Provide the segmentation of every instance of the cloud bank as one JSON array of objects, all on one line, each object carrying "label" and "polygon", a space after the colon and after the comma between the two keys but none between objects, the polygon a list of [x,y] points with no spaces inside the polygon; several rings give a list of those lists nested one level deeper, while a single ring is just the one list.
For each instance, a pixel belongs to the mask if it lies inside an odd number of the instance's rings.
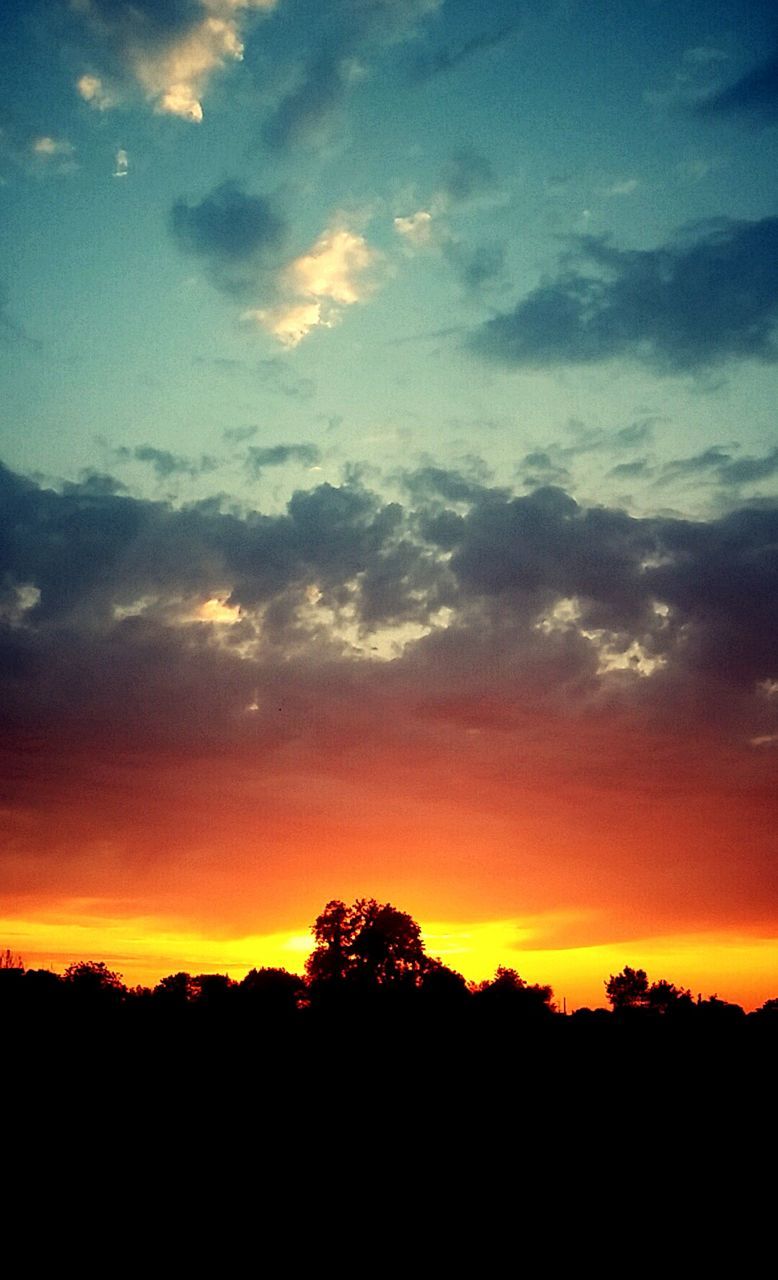
[{"label": "cloud bank", "polygon": [[625,357],[665,374],[692,373],[732,360],[753,359],[772,363],[778,356],[778,218],[770,217],[757,221],[719,219],[689,228],[674,240],[651,250],[622,250],[604,238],[578,237],[560,264],[560,271],[519,300],[514,309],[488,320],[472,335],[470,346],[477,354],[511,367],[541,367],[562,364],[584,364]]}]

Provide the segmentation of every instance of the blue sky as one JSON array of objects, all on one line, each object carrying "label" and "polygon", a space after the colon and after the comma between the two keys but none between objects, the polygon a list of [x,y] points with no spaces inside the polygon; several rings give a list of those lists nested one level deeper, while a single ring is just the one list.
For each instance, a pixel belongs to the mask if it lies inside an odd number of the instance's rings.
[{"label": "blue sky", "polygon": [[[206,12],[197,3],[170,6],[170,21],[133,54],[142,22],[121,4],[23,5],[8,18],[3,52],[2,208],[5,305],[3,454],[10,465],[73,479],[90,466],[149,490],[148,466],[123,470],[111,449],[151,444],[177,455],[219,457],[219,482],[247,498],[245,479],[224,459],[223,431],[254,427],[260,445],[314,443],[324,471],[307,475],[298,463],[261,484],[263,502],[357,462],[390,475],[398,463],[430,455],[449,465],[484,463],[501,483],[514,483],[525,455],[574,449],[583,432],[615,433],[631,423],[651,423],[651,445],[609,463],[644,462],[654,481],[660,460],[704,454],[709,447],[764,457],[773,436],[774,367],[752,340],[726,334],[697,360],[681,351],[676,368],[651,355],[654,332],[580,362],[571,333],[540,345],[530,363],[499,357],[489,320],[508,315],[543,282],[556,282],[589,236],[621,255],[662,251],[683,235],[690,254],[712,220],[760,224],[776,208],[775,110],[715,108],[716,99],[772,54],[777,27],[771,5],[621,3],[509,4],[416,3],[308,5],[281,1],[276,6],[214,5],[244,48],[242,59],[218,57],[191,89],[203,117],[196,123],[163,104],[170,45],[186,49]],[[292,347],[251,315],[317,306],[313,295],[278,279],[325,236],[342,233],[347,303],[324,296],[320,322]],[[175,234],[172,210],[220,212],[226,220],[250,200],[278,223],[278,244],[246,252],[207,239]],[[583,451],[569,474],[590,500],[657,501],[645,476],[611,477]],[[677,482],[663,496],[682,511],[720,500],[714,471],[695,492]],[[690,300],[680,273],[664,353],[675,349]],[[108,106],[84,100],[77,87],[85,75],[100,81]],[[587,279],[607,273],[609,264],[582,261],[571,269]],[[771,260],[776,243],[766,235],[744,251]],[[189,474],[185,491],[201,491]]]}]

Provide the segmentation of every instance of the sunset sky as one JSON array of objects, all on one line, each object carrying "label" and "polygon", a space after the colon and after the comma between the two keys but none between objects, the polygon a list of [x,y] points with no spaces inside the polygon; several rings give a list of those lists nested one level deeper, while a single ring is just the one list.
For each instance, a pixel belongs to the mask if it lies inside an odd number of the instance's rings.
[{"label": "sunset sky", "polygon": [[778,9],[770,0],[60,0],[8,0],[0,34],[0,702],[3,722],[0,809],[0,940],[34,966],[103,958],[135,983],[181,969],[242,974],[254,964],[303,965],[313,920],[330,898],[388,900],[421,922],[430,952],[475,979],[506,963],[574,1005],[603,1003],[603,978],[627,965],[752,1007],[778,992]]}]

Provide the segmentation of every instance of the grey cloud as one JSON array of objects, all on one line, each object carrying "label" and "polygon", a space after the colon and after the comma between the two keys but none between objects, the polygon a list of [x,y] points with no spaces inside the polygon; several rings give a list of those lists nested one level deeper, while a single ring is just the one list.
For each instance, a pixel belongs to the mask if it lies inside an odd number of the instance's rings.
[{"label": "grey cloud", "polygon": [[667,479],[676,476],[693,475],[719,468],[723,465],[731,461],[731,456],[718,446],[713,446],[700,453],[686,458],[674,460],[664,466],[663,473]]},{"label": "grey cloud", "polygon": [[778,119],[778,54],[774,53],[733,83],[708,97],[696,107],[697,114],[712,117],[733,115],[757,122],[770,123]]},{"label": "grey cloud", "polygon": [[608,476],[617,479],[628,479],[646,476],[652,474],[653,468],[647,459],[643,458],[628,462],[618,464],[609,469]]},{"label": "grey cloud", "polygon": [[24,327],[9,314],[8,307],[8,291],[5,285],[0,281],[0,343],[7,345],[17,345],[35,350],[40,350],[42,346],[41,341],[30,336]]},{"label": "grey cloud", "polygon": [[258,428],[250,424],[249,426],[228,428],[223,431],[223,439],[227,442],[233,444],[240,444],[253,437],[257,434]]},{"label": "grey cloud", "polygon": [[470,346],[477,354],[509,366],[543,367],[567,363],[584,364],[620,357],[637,360],[664,374],[695,372],[730,359],[749,358],[772,362],[778,357],[775,329],[778,322],[778,218],[770,217],[755,222],[721,219],[691,228],[669,243],[652,250],[621,250],[602,238],[579,237],[570,255],[562,260],[559,274],[520,299],[513,311],[495,316],[471,335]]},{"label": "grey cloud", "polygon": [[505,245],[498,243],[485,243],[474,246],[468,246],[452,238],[443,244],[443,252],[461,283],[467,290],[475,292],[493,285],[503,277],[505,261]]},{"label": "grey cloud", "polygon": [[643,444],[651,440],[657,418],[646,418],[635,422],[616,431],[613,437],[613,443],[620,447],[631,447],[637,444]]},{"label": "grey cloud", "polygon": [[462,148],[454,153],[444,172],[442,188],[452,202],[463,203],[476,197],[494,190],[498,183],[491,165],[485,156],[469,148]]},{"label": "grey cloud", "polygon": [[519,23],[514,22],[494,31],[484,31],[463,41],[440,48],[432,52],[420,55],[410,67],[410,76],[411,82],[422,83],[435,77],[452,71],[476,56],[500,47],[509,41],[518,31]]},{"label": "grey cloud", "polygon": [[664,465],[663,474],[665,479],[702,473],[712,474],[718,483],[727,486],[737,486],[756,482],[769,478],[778,472],[778,447],[762,457],[736,457],[730,452],[719,446],[712,446],[701,453],[685,458],[674,460]]},{"label": "grey cloud", "polygon": [[569,472],[565,467],[554,461],[548,452],[543,450],[535,450],[525,455],[518,467],[518,472],[522,476],[525,486],[537,488],[549,485],[559,485],[569,480]]},{"label": "grey cloud", "polygon": [[282,99],[263,128],[263,140],[273,149],[282,150],[295,145],[312,143],[320,139],[323,132],[335,117],[346,94],[349,81],[348,66],[343,53],[318,52],[311,57],[305,68],[299,85]]},{"label": "grey cloud", "polygon": [[257,446],[249,448],[246,459],[246,466],[253,478],[259,478],[265,468],[283,465],[291,461],[295,461],[308,465],[316,465],[320,460],[320,451],[315,445],[307,443],[298,444],[282,444],[261,447]]},{"label": "grey cloud", "polygon": [[427,465],[403,475],[403,483],[406,490],[418,499],[435,500],[439,498],[459,504],[471,504],[483,500],[490,491],[483,484],[464,475],[456,470]]},{"label": "grey cloud", "polygon": [[762,458],[745,457],[729,460],[720,467],[719,476],[723,483],[736,485],[750,483],[769,478],[778,472],[778,447]]},{"label": "grey cloud", "polygon": [[323,134],[336,119],[354,81],[353,69],[364,59],[371,59],[387,47],[409,38],[426,15],[437,7],[436,0],[373,0],[368,4],[355,5],[349,0],[331,0],[327,7],[310,17],[311,35],[308,48],[303,57],[299,80],[279,101],[263,129],[264,142],[277,151],[293,146],[320,142]]},{"label": "grey cloud", "polygon": [[295,374],[290,368],[288,362],[276,357],[270,357],[256,361],[255,369],[260,380],[267,390],[293,399],[308,400],[314,395],[316,387],[314,380],[308,377]]},{"label": "grey cloud", "polygon": [[[778,678],[778,508],[744,509],[710,521],[631,517],[619,510],[581,507],[565,491],[548,485],[522,498],[476,483],[454,470],[430,467],[408,477],[409,510],[354,484],[295,493],[283,514],[222,512],[214,502],[183,508],[102,491],[88,482],[55,493],[0,468],[0,683],[9,721],[43,737],[89,734],[97,727],[114,742],[145,734],[197,743],[247,733],[276,733],[261,715],[251,728],[242,713],[256,690],[280,683],[299,698],[313,696],[325,662],[327,690],[352,680],[360,706],[387,682],[402,682],[415,697],[443,698],[477,690],[487,669],[494,699],[530,705],[589,706],[601,691],[603,715],[611,705],[676,724],[682,716],[731,718],[735,733],[766,721],[771,707],[756,682]],[[315,583],[327,610],[347,609],[350,623],[366,632],[390,623],[430,623],[443,604],[452,612],[449,628],[413,645],[385,674],[352,675],[353,652],[328,635],[326,622],[310,629],[306,588]],[[649,679],[632,681],[628,671],[600,677],[593,635],[602,629],[622,654],[635,642],[661,665]],[[196,616],[195,606],[213,595],[245,610],[221,640]],[[559,601],[576,601],[578,624],[543,625]],[[309,733],[302,710],[294,732]],[[252,612],[261,609],[261,645]]]},{"label": "grey cloud", "polygon": [[269,197],[247,194],[235,181],[228,181],[215,188],[198,203],[191,205],[181,199],[174,203],[170,217],[170,227],[175,240],[183,251],[204,260],[217,287],[230,294],[255,296],[259,282],[264,279],[267,286],[267,275],[278,267],[286,239],[287,228],[285,220]]},{"label": "grey cloud", "polygon": [[121,446],[114,449],[115,456],[124,461],[136,461],[148,464],[160,479],[166,479],[176,474],[187,475],[192,477],[211,472],[217,468],[218,461],[204,454],[199,460],[190,459],[150,445],[140,445],[135,447]]}]

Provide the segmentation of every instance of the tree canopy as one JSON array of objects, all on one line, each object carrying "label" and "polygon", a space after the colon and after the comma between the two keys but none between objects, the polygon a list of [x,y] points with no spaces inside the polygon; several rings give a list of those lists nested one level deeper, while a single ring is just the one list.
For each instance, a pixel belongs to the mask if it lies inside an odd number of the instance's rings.
[{"label": "tree canopy", "polygon": [[359,987],[418,986],[432,962],[426,955],[419,925],[407,914],[388,904],[380,904],[374,899],[358,899],[351,907],[338,900],[330,901],[312,927],[317,945],[305,965],[308,978],[315,985],[347,984]]}]

